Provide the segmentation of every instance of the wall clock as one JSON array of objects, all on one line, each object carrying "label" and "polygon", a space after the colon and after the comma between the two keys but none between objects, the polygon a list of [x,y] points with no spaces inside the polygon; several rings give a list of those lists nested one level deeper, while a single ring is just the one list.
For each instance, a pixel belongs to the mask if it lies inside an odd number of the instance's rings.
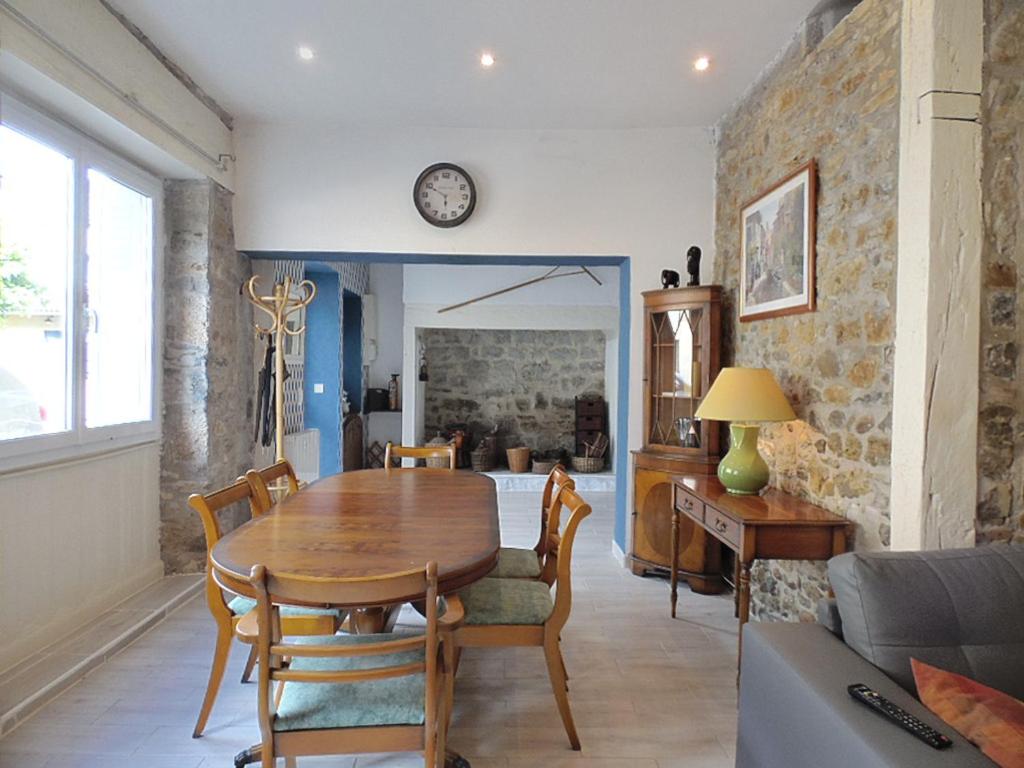
[{"label": "wall clock", "polygon": [[467,220],[473,212],[476,201],[476,193],[475,186],[470,176],[460,167],[451,163],[438,163],[430,166],[421,173],[414,184],[413,196],[416,209],[425,220],[435,226],[446,228],[457,226]]}]

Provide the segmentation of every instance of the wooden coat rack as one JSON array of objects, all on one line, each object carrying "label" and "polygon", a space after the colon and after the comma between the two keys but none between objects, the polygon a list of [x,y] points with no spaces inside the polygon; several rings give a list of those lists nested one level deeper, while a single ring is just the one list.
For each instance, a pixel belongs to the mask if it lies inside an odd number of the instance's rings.
[{"label": "wooden coat rack", "polygon": [[[291,278],[286,276],[283,283],[275,283],[272,295],[260,296],[257,291],[258,276],[254,276],[246,282],[247,298],[253,305],[267,314],[271,320],[271,326],[264,328],[257,322],[253,322],[257,333],[261,338],[274,333],[275,341],[275,369],[274,384],[276,461],[284,460],[284,378],[285,374],[284,351],[285,336],[298,336],[305,332],[306,328],[305,324],[293,329],[288,327],[287,322],[289,316],[309,305],[316,295],[316,285],[311,281],[305,280],[293,285]],[[301,292],[299,296],[293,296],[293,287]]]}]

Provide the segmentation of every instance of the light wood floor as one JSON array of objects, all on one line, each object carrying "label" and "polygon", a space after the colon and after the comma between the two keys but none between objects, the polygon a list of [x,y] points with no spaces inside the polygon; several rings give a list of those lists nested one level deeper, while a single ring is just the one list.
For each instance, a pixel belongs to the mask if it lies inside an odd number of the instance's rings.
[{"label": "light wood floor", "polygon": [[[614,495],[592,493],[587,496],[596,511],[581,527],[574,559],[574,611],[563,637],[572,706],[583,747],[582,753],[572,753],[558,720],[540,649],[466,650],[458,681],[451,744],[480,768],[725,768],[733,764],[736,720],[735,661],[736,636],[730,596],[704,597],[684,591],[680,596],[680,620],[668,618],[668,588],[664,579],[638,579],[618,565],[610,553]],[[237,684],[245,654],[238,645],[204,738],[189,737],[205,685],[214,633],[204,602],[196,598],[0,740],[0,768],[231,768],[234,753],[257,740],[254,686]],[[536,538],[537,494],[507,493],[501,496],[503,541],[510,546],[532,546]],[[372,756],[299,759],[299,768],[404,768],[423,764],[413,755]],[[401,621],[416,621],[406,611]]]}]

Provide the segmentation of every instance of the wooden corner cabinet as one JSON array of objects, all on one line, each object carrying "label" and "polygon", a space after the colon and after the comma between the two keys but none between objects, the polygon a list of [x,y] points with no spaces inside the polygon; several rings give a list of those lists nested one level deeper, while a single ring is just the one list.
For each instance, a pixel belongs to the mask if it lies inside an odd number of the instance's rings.
[{"label": "wooden corner cabinet", "polygon": [[[719,371],[721,350],[721,286],[698,286],[644,292],[644,313],[643,448],[634,452],[634,501],[631,562],[632,571],[639,576],[651,570],[670,572],[672,565],[672,475],[713,475],[719,462],[720,423],[695,419],[695,412]],[[686,580],[694,591],[705,593],[719,592],[725,587],[722,578],[722,545],[700,527],[687,520],[680,521],[677,576]]]}]

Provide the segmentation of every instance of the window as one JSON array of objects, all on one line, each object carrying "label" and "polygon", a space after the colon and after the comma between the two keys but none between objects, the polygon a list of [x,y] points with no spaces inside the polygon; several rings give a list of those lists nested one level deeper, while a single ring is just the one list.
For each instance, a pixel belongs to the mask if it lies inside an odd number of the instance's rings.
[{"label": "window", "polygon": [[70,130],[1,95],[4,107],[0,122],[0,460],[5,467],[21,456],[39,460],[38,452],[56,449],[72,454],[77,446],[155,438],[156,431],[156,251],[160,182]]}]

